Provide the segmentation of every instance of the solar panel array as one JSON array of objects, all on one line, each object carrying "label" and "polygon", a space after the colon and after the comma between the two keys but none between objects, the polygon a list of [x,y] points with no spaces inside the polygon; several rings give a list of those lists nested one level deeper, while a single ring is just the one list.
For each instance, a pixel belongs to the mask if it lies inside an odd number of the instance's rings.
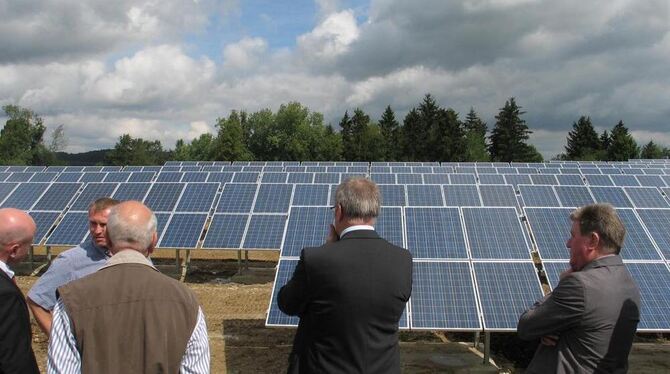
[{"label": "solar panel array", "polygon": [[617,209],[628,230],[622,255],[650,303],[644,305],[640,330],[669,331],[668,262],[670,258],[670,163],[650,160],[637,160],[625,163],[583,162],[517,163],[291,162],[168,162],[165,166],[89,167],[0,167],[0,207],[16,207],[28,211],[39,225],[35,244],[54,245],[74,245],[87,238],[87,208],[91,201],[102,196],[143,201],[157,213],[159,242],[161,248],[281,250],[277,277],[266,324],[295,327],[298,320],[284,315],[276,308],[276,292],[290,277],[303,247],[322,245],[333,214],[329,207],[333,204],[337,185],[349,176],[362,175],[378,182],[382,195],[382,211],[375,227],[382,237],[411,251],[414,259],[414,291],[400,322],[402,328],[419,329],[514,331],[519,314],[543,295],[536,268],[544,268],[552,285],[570,257],[565,243],[570,229],[569,213],[579,205],[595,202],[611,202]]}]

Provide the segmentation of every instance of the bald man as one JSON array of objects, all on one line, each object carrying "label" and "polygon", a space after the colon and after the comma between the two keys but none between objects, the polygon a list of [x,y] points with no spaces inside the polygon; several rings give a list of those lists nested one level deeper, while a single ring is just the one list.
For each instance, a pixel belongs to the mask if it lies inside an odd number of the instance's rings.
[{"label": "bald man", "polygon": [[152,252],[157,242],[155,214],[140,202],[128,201],[111,208],[107,224],[107,242],[113,255],[104,267],[92,274],[58,288],[59,299],[54,309],[52,329],[48,353],[48,371],[54,373],[208,373],[210,360],[207,331],[203,313],[193,292],[181,283],[158,272],[147,258]]},{"label": "bald man", "polygon": [[32,342],[29,312],[23,295],[15,283],[14,274],[8,265],[18,263],[25,258],[32,244],[36,230],[36,226],[32,218],[23,211],[11,208],[0,209],[0,373],[39,373],[31,343]]}]

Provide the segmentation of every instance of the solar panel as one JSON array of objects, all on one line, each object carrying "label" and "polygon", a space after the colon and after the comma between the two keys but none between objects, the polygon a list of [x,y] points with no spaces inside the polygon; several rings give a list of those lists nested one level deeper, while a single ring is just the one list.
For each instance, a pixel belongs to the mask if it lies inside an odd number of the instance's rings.
[{"label": "solar panel", "polygon": [[181,181],[184,182],[191,183],[202,182],[206,182],[208,178],[208,173],[204,172],[195,171],[191,171],[189,172],[185,172],[183,176]]},{"label": "solar panel", "polygon": [[403,173],[399,174],[396,174],[396,179],[398,184],[423,184],[423,178],[421,174],[412,174]]},{"label": "solar panel", "polygon": [[293,172],[288,174],[288,183],[313,183],[314,177],[314,173]]},{"label": "solar panel", "polygon": [[532,262],[474,262],[473,265],[477,283],[477,289],[482,309],[485,330],[511,331],[516,329],[519,317],[522,313],[543,296],[535,268]]},{"label": "solar panel", "polygon": [[29,210],[49,186],[49,183],[20,183],[14,190],[5,200],[2,205],[2,207],[11,207],[23,210]]},{"label": "solar panel", "polygon": [[408,206],[444,206],[444,204],[441,189],[439,185],[406,185],[407,195]]},{"label": "solar panel", "polygon": [[261,183],[286,183],[288,178],[288,173],[280,172],[264,172],[262,176]]},{"label": "solar panel", "polygon": [[208,183],[204,182],[202,183],[188,183],[183,193],[175,210],[177,212],[209,212],[212,207],[217,192],[219,187],[219,183]]},{"label": "solar panel", "polygon": [[75,212],[71,211],[65,214],[65,215],[49,237],[46,242],[46,245],[76,245],[82,242],[87,235],[89,231],[88,216],[88,212]]},{"label": "solar panel", "polygon": [[285,238],[282,247],[281,256],[286,257],[292,256],[298,257],[302,248],[322,245],[327,237],[328,233],[329,227],[333,220],[333,212],[327,207],[292,207],[290,211],[288,225]]},{"label": "solar panel", "polygon": [[393,244],[400,247],[404,247],[404,240],[402,218],[402,208],[398,207],[383,207],[380,212],[375,225],[375,229],[379,235],[381,237]]},{"label": "solar panel", "polygon": [[59,211],[64,210],[82,185],[81,183],[53,183],[42,196],[33,207],[33,210],[49,210],[53,211],[57,210]]},{"label": "solar panel", "polygon": [[247,224],[249,218],[249,214],[214,214],[203,244],[201,248],[240,248],[242,240]]},{"label": "solar panel", "polygon": [[[4,172],[0,172],[0,182],[4,181],[12,174],[10,173]],[[0,165],[0,169],[2,168]]]},{"label": "solar panel", "polygon": [[630,175],[610,175],[610,177],[615,185],[618,186],[641,186],[635,177],[636,176]]},{"label": "solar panel", "polygon": [[528,244],[525,239],[524,233],[515,209],[508,207],[500,207],[496,208],[462,208],[468,240],[470,245],[470,252],[473,259],[529,259],[529,253]]},{"label": "solar panel", "polygon": [[380,191],[381,199],[381,206],[406,206],[405,188],[403,185],[383,184],[378,185]]},{"label": "solar panel", "polygon": [[636,209],[637,213],[646,227],[649,233],[659,249],[661,250],[666,260],[670,258],[670,230],[667,229],[670,227],[670,209]]},{"label": "solar panel", "polygon": [[126,201],[130,200],[143,201],[148,191],[151,187],[151,183],[121,183],[118,187],[114,193],[112,197],[120,201]]},{"label": "solar panel", "polygon": [[407,231],[407,246],[415,259],[423,258],[430,259],[461,259],[468,258],[463,231],[459,214],[458,208],[408,208],[405,208],[405,215]]},{"label": "solar panel", "polygon": [[597,203],[608,203],[616,207],[620,207],[624,208],[633,206],[631,201],[625,193],[622,187],[617,187],[613,186],[609,187],[591,186],[589,188]]},{"label": "solar panel", "polygon": [[480,185],[479,189],[482,200],[483,206],[498,207],[517,207],[518,205],[513,187],[510,185]]},{"label": "solar panel", "polygon": [[[625,265],[628,270],[640,289],[641,302],[640,311],[640,321],[638,325],[638,331],[665,331],[670,330],[670,321],[667,316],[670,315],[670,299],[667,292],[670,288],[670,272],[664,263],[659,262],[657,263],[634,263],[628,262]],[[567,262],[553,262],[549,263],[545,262],[544,266],[551,288],[555,288],[558,284],[560,273],[570,267]]]},{"label": "solar panel", "polygon": [[163,172],[159,173],[156,179],[156,182],[180,182],[183,176],[183,172],[173,171],[161,171]]},{"label": "solar panel", "polygon": [[284,229],[286,225],[287,216],[283,215],[260,215],[256,214],[252,216],[244,239],[243,248],[254,249],[280,249],[282,239],[284,235]]},{"label": "solar panel", "polygon": [[622,258],[629,260],[661,260],[660,256],[642,225],[632,209],[617,209],[617,213],[624,225],[626,233],[621,253]]},{"label": "solar panel", "polygon": [[58,173],[52,172],[44,172],[42,173],[35,173],[31,179],[29,180],[32,182],[48,182],[46,183],[53,181],[58,175]]},{"label": "solar panel", "polygon": [[670,208],[670,204],[664,198],[656,187],[624,187],[625,192],[632,202],[634,207],[639,208]]},{"label": "solar panel", "polygon": [[412,296],[410,301],[412,313],[412,328],[418,329],[480,330],[481,327],[469,262],[414,262]]},{"label": "solar panel", "polygon": [[567,241],[570,237],[572,223],[569,216],[573,209],[571,208],[525,208],[525,214],[539,252],[542,259],[569,259],[569,251],[566,246]]},{"label": "solar panel", "polygon": [[210,182],[227,183],[231,182],[234,174],[233,172],[210,172],[206,182]]},{"label": "solar panel", "polygon": [[115,182],[126,182],[129,178],[131,174],[130,172],[126,172],[120,171],[122,172],[109,172],[103,181],[106,182],[110,183]]},{"label": "solar panel", "polygon": [[228,183],[224,185],[223,191],[220,197],[216,212],[221,213],[250,213],[256,194],[257,184]]},{"label": "solar panel", "polygon": [[233,177],[233,182],[238,183],[255,183],[258,181],[259,173],[257,172],[236,172]]},{"label": "solar panel", "polygon": [[279,310],[277,299],[279,291],[292,277],[298,260],[286,259],[281,258],[277,266],[277,270],[272,293],[272,297],[266,321],[266,325],[271,326],[297,326],[299,321],[298,316],[288,316]]},{"label": "solar panel", "polygon": [[555,177],[559,180],[558,181],[559,185],[584,185],[584,182],[581,175],[575,174],[562,174]]},{"label": "solar panel", "polygon": [[2,182],[4,183],[0,183],[0,202],[1,202],[8,196],[9,196],[19,183],[12,183]]},{"label": "solar panel", "polygon": [[506,184],[510,184],[514,186],[516,188],[518,188],[518,185],[523,184],[531,184],[533,183],[529,175],[525,174],[506,174],[504,175],[506,183]]},{"label": "solar panel", "polygon": [[292,205],[297,206],[322,206],[328,204],[329,186],[324,184],[297,184],[295,187],[293,196]]},{"label": "solar panel", "polygon": [[548,185],[519,185],[519,190],[525,207],[559,207],[560,203],[552,187]]},{"label": "solar panel", "polygon": [[257,195],[253,210],[254,213],[287,213],[290,205],[293,192],[293,184],[261,184],[259,189]]},{"label": "solar panel", "polygon": [[93,202],[99,198],[112,196],[114,192],[118,185],[118,183],[88,183],[69,209],[81,211],[88,210],[89,205]]},{"label": "solar panel", "polygon": [[34,173],[32,172],[13,172],[6,180],[6,181],[11,182],[26,182],[30,180],[34,175]]},{"label": "solar panel", "polygon": [[424,174],[424,183],[427,184],[449,184],[451,183],[448,174]]},{"label": "solar panel", "polygon": [[443,185],[444,195],[447,206],[480,206],[482,205],[479,192],[476,185],[462,185],[454,184],[452,185]]},{"label": "solar panel", "polygon": [[412,173],[417,173],[426,174],[433,173],[432,168],[433,167],[427,166],[413,166],[411,167]]},{"label": "solar panel", "polygon": [[53,225],[56,219],[60,216],[61,212],[42,212],[32,211],[28,212],[35,222],[37,227],[37,231],[36,232],[33,240],[33,244],[39,244],[44,238],[50,229]]},{"label": "solar panel", "polygon": [[128,180],[128,182],[140,183],[147,182],[151,182],[156,174],[153,172],[133,172],[130,176]]},{"label": "solar panel", "polygon": [[375,183],[380,184],[395,184],[396,182],[396,174],[388,173],[373,173],[370,175],[370,179],[374,181]]},{"label": "solar panel", "polygon": [[185,185],[184,183],[154,183],[147,195],[144,203],[155,212],[169,212],[173,211],[181,194],[184,189]]},{"label": "solar panel", "polygon": [[586,180],[590,186],[614,186],[614,183],[608,175],[592,174],[588,174],[584,176]]},{"label": "solar panel", "polygon": [[207,218],[207,214],[189,213],[181,213],[177,214],[173,214],[159,243],[159,247],[166,248],[195,248],[203,230]]},{"label": "solar panel", "polygon": [[457,173],[449,174],[450,182],[452,184],[474,184],[476,183],[476,179],[474,174],[474,170],[473,169],[472,173]]},{"label": "solar panel", "polygon": [[636,177],[638,180],[641,186],[658,187],[666,187],[666,183],[663,180],[659,175],[637,175]]},{"label": "solar panel", "polygon": [[594,200],[586,186],[554,186],[554,188],[561,204],[565,207],[579,207],[590,204],[594,203]]},{"label": "solar panel", "polygon": [[96,172],[85,172],[79,180],[79,182],[85,183],[94,182],[100,182],[104,180],[107,174],[108,173]]},{"label": "solar panel", "polygon": [[558,185],[558,181],[555,176],[556,175],[541,174],[530,174],[530,179],[531,177],[532,184],[551,185]]},{"label": "solar panel", "polygon": [[341,175],[338,173],[315,173],[314,176],[314,183],[333,184],[339,184],[340,182]]}]

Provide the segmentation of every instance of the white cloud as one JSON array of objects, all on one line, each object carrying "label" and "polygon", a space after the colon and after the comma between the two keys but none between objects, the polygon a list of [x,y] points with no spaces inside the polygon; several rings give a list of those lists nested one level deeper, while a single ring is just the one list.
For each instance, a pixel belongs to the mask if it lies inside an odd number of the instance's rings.
[{"label": "white cloud", "polygon": [[359,37],[359,30],[352,10],[345,10],[340,12],[331,14],[324,19],[315,29],[306,34],[299,36],[297,42],[299,47],[305,55],[320,59],[329,60],[334,58],[348,50],[348,46]]},{"label": "white cloud", "polygon": [[261,60],[263,56],[267,51],[267,42],[261,38],[256,37],[254,38],[245,38],[235,43],[226,46],[223,52],[224,64],[224,68],[238,70],[253,70]]}]

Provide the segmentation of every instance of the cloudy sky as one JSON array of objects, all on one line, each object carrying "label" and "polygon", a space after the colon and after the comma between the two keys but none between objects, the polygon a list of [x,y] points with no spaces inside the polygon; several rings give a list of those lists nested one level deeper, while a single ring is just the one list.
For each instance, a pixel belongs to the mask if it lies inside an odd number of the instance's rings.
[{"label": "cloudy sky", "polygon": [[76,152],[112,147],[121,134],[161,140],[166,148],[173,148],[177,138],[191,139],[214,129],[215,120],[238,108],[253,111],[268,107],[275,111],[282,102],[297,101],[324,114],[327,121],[336,125],[345,110],[360,107],[377,120],[389,104],[400,119],[430,92],[442,106],[454,108],[463,118],[472,106],[493,127],[495,114],[511,96],[527,111],[524,117],[534,133],[530,139],[547,158],[561,152],[568,131],[580,115],[590,115],[597,130],[609,129],[622,119],[640,143],[652,140],[670,147],[670,2],[666,0],[447,0],[77,0],[0,0],[0,104],[18,104],[41,113],[49,130],[63,123],[68,140],[67,151]]}]

